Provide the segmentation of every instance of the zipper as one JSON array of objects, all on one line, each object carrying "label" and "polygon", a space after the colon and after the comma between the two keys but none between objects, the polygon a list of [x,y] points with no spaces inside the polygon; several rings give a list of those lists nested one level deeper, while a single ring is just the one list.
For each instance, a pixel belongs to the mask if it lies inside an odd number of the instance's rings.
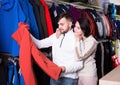
[{"label": "zipper", "polygon": [[60,48],[61,48],[63,40],[65,36],[65,34],[63,34],[63,37],[60,44]]}]

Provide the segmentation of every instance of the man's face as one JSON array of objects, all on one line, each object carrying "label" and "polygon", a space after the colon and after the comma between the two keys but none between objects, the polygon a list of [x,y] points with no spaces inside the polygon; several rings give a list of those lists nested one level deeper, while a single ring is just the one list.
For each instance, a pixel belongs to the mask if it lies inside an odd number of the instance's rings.
[{"label": "man's face", "polygon": [[72,24],[73,23],[65,18],[63,18],[59,20],[58,25],[58,30],[59,28],[62,34],[63,34],[67,32],[71,29]]}]

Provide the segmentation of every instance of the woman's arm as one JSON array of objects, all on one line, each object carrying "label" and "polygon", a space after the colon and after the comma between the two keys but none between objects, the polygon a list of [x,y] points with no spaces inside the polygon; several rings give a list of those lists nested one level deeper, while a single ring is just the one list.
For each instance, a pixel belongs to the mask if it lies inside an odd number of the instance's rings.
[{"label": "woman's arm", "polygon": [[85,59],[89,57],[92,53],[96,51],[97,45],[97,41],[96,41],[93,39],[89,39],[89,41],[88,41],[83,44],[82,44],[84,48],[83,49],[80,42],[77,42],[76,45],[76,49],[75,47],[77,57],[80,59]]}]

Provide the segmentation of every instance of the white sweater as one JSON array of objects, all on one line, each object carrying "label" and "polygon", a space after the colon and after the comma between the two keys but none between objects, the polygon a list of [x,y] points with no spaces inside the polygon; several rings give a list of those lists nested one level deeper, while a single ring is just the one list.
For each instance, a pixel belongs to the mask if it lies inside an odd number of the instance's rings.
[{"label": "white sweater", "polygon": [[75,79],[78,78],[77,71],[81,69],[83,66],[83,62],[78,60],[76,55],[75,48],[76,44],[75,46],[75,39],[73,31],[72,30],[66,33],[65,34],[65,35],[62,34],[57,40],[56,35],[55,33],[49,37],[44,39],[40,40],[35,39],[33,36],[31,36],[34,43],[35,43],[38,48],[46,48],[52,46],[52,54],[53,62],[59,66],[65,66],[66,69],[65,73],[61,73],[61,75],[59,76],[63,77],[67,77]]},{"label": "white sweater", "polygon": [[79,57],[83,59],[84,60],[83,69],[81,69],[78,73],[79,76],[96,76],[97,75],[96,62],[94,58],[95,58],[96,48],[97,50],[97,45],[98,43],[92,35],[90,36],[85,40],[83,42],[82,39],[79,43],[78,41],[77,45],[79,53]]}]

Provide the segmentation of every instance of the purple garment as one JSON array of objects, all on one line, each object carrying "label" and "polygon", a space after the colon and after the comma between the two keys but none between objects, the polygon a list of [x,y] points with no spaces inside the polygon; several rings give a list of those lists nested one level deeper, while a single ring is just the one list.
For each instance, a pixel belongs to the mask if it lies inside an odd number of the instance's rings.
[{"label": "purple garment", "polygon": [[76,8],[71,5],[69,5],[69,10],[73,17],[73,21],[74,25],[75,23],[79,18],[84,17],[85,17],[85,11],[84,13],[85,10],[84,9],[80,9]]}]

